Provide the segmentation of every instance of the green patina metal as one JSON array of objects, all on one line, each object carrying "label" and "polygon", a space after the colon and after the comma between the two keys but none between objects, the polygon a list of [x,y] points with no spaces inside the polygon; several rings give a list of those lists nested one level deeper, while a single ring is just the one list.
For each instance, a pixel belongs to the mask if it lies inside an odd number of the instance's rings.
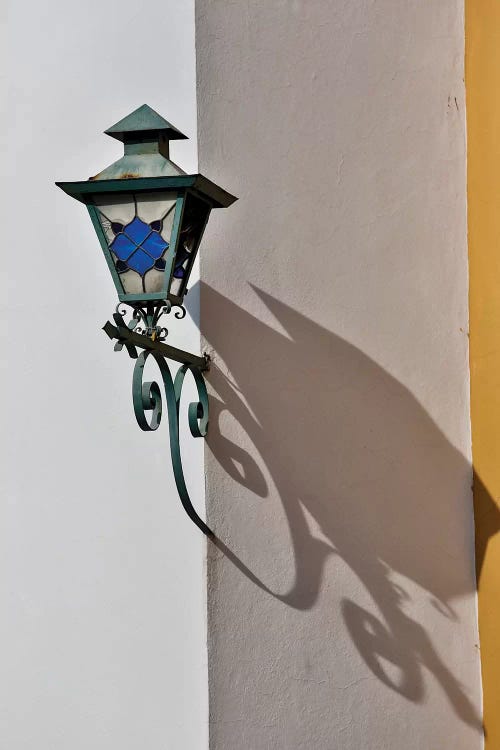
[{"label": "green patina metal", "polygon": [[144,104],[103,132],[125,143],[132,134],[144,135],[144,133],[153,131],[165,134],[168,140],[181,139],[188,138],[147,104]]},{"label": "green patina metal", "polygon": [[[162,400],[160,388],[156,381],[143,383],[144,367],[149,354],[154,358],[161,372],[167,404],[171,458],[177,490],[184,509],[189,517],[203,533],[210,537],[213,536],[213,532],[198,515],[192,504],[186,484],[182,464],[179,434],[179,419],[182,388],[186,373],[191,371],[197,388],[199,401],[190,403],[188,409],[189,428],[193,437],[205,437],[208,429],[208,395],[204,380],[198,368],[189,364],[182,364],[173,379],[166,360],[156,352],[144,351],[138,358],[134,368],[132,391],[135,415],[140,428],[145,431],[153,431],[158,428],[162,415]],[[152,412],[150,420],[146,416],[147,411]]]},{"label": "green patina metal", "polygon": [[56,182],[55,184],[72,197],[88,205],[93,194],[110,193],[151,192],[159,190],[174,190],[191,188],[213,205],[214,208],[225,208],[233,204],[238,199],[200,174],[182,175],[167,177],[143,177],[116,179],[111,179],[104,182],[98,181]]},{"label": "green patina metal", "polygon": [[[162,414],[162,400],[160,388],[156,382],[143,383],[144,366],[149,356],[153,357],[161,372],[167,405],[172,463],[176,485],[184,509],[193,522],[210,537],[212,532],[196,512],[191,502],[183,473],[179,437],[180,399],[186,373],[190,372],[195,380],[199,401],[189,405],[188,414],[190,431],[193,437],[205,437],[208,427],[208,396],[202,373],[209,368],[209,356],[198,356],[164,343],[169,331],[159,323],[161,316],[170,313],[173,308],[180,308],[173,316],[181,319],[186,313],[182,304],[191,272],[211,210],[228,207],[238,199],[200,174],[187,174],[170,159],[169,140],[186,139],[185,135],[147,105],[143,105],[106,130],[106,134],[124,143],[124,155],[87,181],[55,183],[67,194],[86,205],[118,294],[119,308],[113,316],[114,324],[108,321],[104,327],[106,334],[115,342],[115,350],[119,351],[125,347],[130,357],[136,360],[132,391],[135,414],[139,425],[145,431],[157,430]],[[135,267],[133,259],[142,247],[142,240],[137,241],[131,251],[121,255],[114,239],[107,238],[108,226],[123,240],[133,221],[115,228],[116,218],[106,219],[111,223],[102,225],[106,215],[99,205],[116,204],[115,198],[125,197],[117,204],[135,206],[135,218],[138,222],[137,196],[143,195],[146,202],[152,200],[148,194],[157,193],[174,194],[175,208],[170,234],[165,236],[161,261],[163,279],[160,291],[126,292],[125,287],[134,289],[134,284],[122,282],[120,276],[131,268],[140,269],[140,262]],[[178,361],[181,365],[173,379],[166,359]],[[141,271],[142,290],[149,288],[145,276],[148,266],[146,262]],[[123,317],[126,311],[123,302],[132,310],[132,319],[127,323]],[[148,256],[154,260],[160,257],[152,252]],[[157,229],[153,221],[150,234]],[[156,281],[149,289],[160,286]],[[145,412],[151,412],[149,421]]]},{"label": "green patina metal", "polygon": [[[169,428],[169,437],[171,457],[176,485],[182,505],[187,514],[200,530],[208,536],[213,536],[213,533],[197,513],[191,501],[185,480],[182,464],[179,434],[180,408],[181,393],[186,373],[190,372],[194,379],[198,393],[199,401],[188,405],[188,420],[190,431],[193,437],[205,437],[208,429],[209,404],[207,391],[202,372],[209,369],[209,357],[205,355],[200,357],[168,345],[149,336],[150,329],[155,327],[159,317],[157,311],[150,308],[143,318],[151,327],[140,334],[129,328],[133,323],[126,324],[122,315],[118,312],[114,314],[115,325],[107,321],[103,329],[112,340],[116,338],[115,350],[119,351],[124,345],[130,357],[136,360],[133,374],[132,393],[135,416],[140,427],[145,431],[154,431],[159,427],[162,415],[162,400],[161,391],[156,381],[143,383],[144,366],[149,355],[153,357],[161,372],[166,398]],[[179,362],[181,366],[173,379],[166,358]],[[153,412],[149,420],[145,414],[149,411]],[[137,347],[143,348],[142,354],[138,354]]]},{"label": "green patina metal", "polygon": [[115,346],[115,350],[119,351],[123,345],[127,346],[130,356],[135,359],[138,356],[135,347],[140,347],[181,363],[196,367],[201,371],[205,371],[209,369],[209,359],[207,355],[202,356],[198,356],[169,345],[160,340],[150,338],[147,334],[136,333],[127,326],[123,318],[119,313],[114,313],[115,325],[107,321],[103,329],[109,338],[118,340]]}]

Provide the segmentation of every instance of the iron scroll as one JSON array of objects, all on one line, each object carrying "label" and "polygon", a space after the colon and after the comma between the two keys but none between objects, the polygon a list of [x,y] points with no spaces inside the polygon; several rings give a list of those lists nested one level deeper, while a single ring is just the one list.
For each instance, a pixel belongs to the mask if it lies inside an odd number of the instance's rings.
[{"label": "iron scroll", "polygon": [[[199,400],[188,405],[188,421],[191,434],[194,438],[206,437],[208,426],[209,400],[206,386],[202,372],[208,370],[210,359],[208,355],[198,356],[163,343],[163,330],[156,325],[160,314],[156,313],[154,318],[149,315],[136,313],[128,325],[119,310],[113,315],[115,326],[108,321],[103,328],[109,338],[116,340],[115,351],[119,351],[125,346],[130,357],[136,360],[133,373],[132,388],[133,405],[136,419],[141,429],[145,431],[155,431],[161,423],[163,406],[161,389],[156,381],[143,382],[144,376],[144,367],[148,357],[152,356],[159,368],[162,378],[165,393],[169,428],[169,439],[172,464],[177,489],[183,507],[189,517],[201,531],[209,537],[215,536],[211,530],[199,516],[192,504],[186,484],[182,465],[179,429],[181,394],[186,374],[190,372],[194,379]],[[166,358],[179,362],[181,366],[173,378]],[[147,325],[141,333],[137,332],[137,324],[142,319]],[[145,412],[151,412],[149,419]],[[166,307],[164,312],[171,312]],[[138,348],[143,350],[139,355]]]},{"label": "iron scroll", "polygon": [[[163,382],[167,405],[171,457],[175,480],[180,499],[184,509],[190,518],[202,532],[211,537],[213,533],[196,512],[193,506],[186,486],[182,464],[180,445],[179,426],[180,404],[182,389],[186,373],[191,372],[197,388],[199,401],[190,403],[188,409],[189,428],[193,437],[203,437],[207,434],[208,422],[208,395],[204,379],[197,367],[189,364],[181,365],[173,380],[167,361],[156,352],[144,351],[139,355],[134,368],[132,390],[135,415],[140,428],[145,431],[155,431],[160,424],[162,415],[162,397],[160,387],[156,381],[143,382],[145,364],[149,355],[154,358],[159,368]],[[150,420],[146,417],[146,412],[152,412]]]}]

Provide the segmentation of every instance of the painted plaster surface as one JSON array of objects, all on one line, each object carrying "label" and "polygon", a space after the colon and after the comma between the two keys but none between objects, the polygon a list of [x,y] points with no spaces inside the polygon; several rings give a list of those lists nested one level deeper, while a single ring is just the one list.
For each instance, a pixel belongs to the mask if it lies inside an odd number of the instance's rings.
[{"label": "painted plaster surface", "polygon": [[207,455],[207,513],[220,540],[208,550],[208,616],[211,750],[303,749],[476,750],[482,747],[480,676],[476,620],[469,420],[463,6],[455,0],[429,3],[335,2],[196,0],[199,169],[239,196],[238,204],[212,218],[204,245],[201,289],[202,331],[216,358],[209,377],[213,392],[211,430]]},{"label": "painted plaster surface", "polygon": [[467,0],[466,28],[468,155],[469,254],[470,262],[470,349],[472,440],[474,467],[474,492],[479,615],[484,701],[484,719],[487,750],[497,750],[500,746],[500,718],[499,707],[500,657],[499,643],[500,623],[500,464],[499,458],[500,434],[500,352],[498,343],[500,328],[500,272],[499,253],[500,219],[498,210],[499,200],[500,149],[498,134],[500,127],[500,103],[496,93],[500,85],[500,48],[498,42],[500,11],[499,3]]},{"label": "painted plaster surface", "polygon": [[[2,416],[0,553],[1,589],[0,641],[1,645],[0,747],[4,750],[73,750],[202,749],[207,747],[207,693],[204,570],[204,541],[180,507],[171,470],[166,423],[155,433],[142,433],[135,421],[131,397],[132,362],[124,352],[116,353],[101,327],[114,311],[116,293],[85,207],[62,193],[53,181],[85,179],[122,155],[123,145],[101,132],[146,101],[192,138],[172,145],[172,157],[188,171],[196,171],[196,135],[194,9],[192,2],[131,2],[55,0],[45,4],[30,0],[4,6],[3,77],[7,96],[2,97],[5,140],[2,155]],[[183,436],[187,483],[195,501],[203,505],[203,447],[188,438]],[[173,343],[197,351],[200,335],[192,320],[170,321]],[[192,309],[198,305],[194,289],[188,298]]]}]

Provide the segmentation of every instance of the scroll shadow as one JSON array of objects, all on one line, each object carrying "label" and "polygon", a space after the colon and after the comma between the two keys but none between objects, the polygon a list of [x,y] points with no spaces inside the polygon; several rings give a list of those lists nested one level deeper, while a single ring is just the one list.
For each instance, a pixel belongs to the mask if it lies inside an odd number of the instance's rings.
[{"label": "scroll shadow", "polygon": [[491,496],[478,474],[474,471],[474,510],[476,522],[476,534],[475,541],[476,563],[477,580],[480,581],[488,544],[489,540],[500,530],[500,512],[497,504]]},{"label": "scroll shadow", "polygon": [[[390,688],[415,703],[424,698],[423,668],[434,674],[460,719],[481,731],[481,719],[465,691],[438,654],[424,628],[406,612],[406,595],[392,578],[399,573],[425,589],[441,615],[454,619],[453,600],[473,591],[474,573],[468,560],[452,559],[454,546],[472,543],[472,529],[463,537],[471,518],[470,495],[464,489],[470,482],[470,465],[448,440],[409,391],[360,350],[259,289],[253,289],[287,334],[279,333],[204,284],[201,293],[205,337],[226,364],[235,382],[231,381],[214,365],[208,379],[218,396],[213,399],[209,447],[225,471],[248,490],[269,502],[266,478],[255,460],[217,427],[218,419],[227,410],[254,443],[279,495],[292,540],[295,569],[294,580],[287,592],[274,592],[252,572],[251,553],[244,552],[248,562],[242,562],[237,540],[228,545],[219,537],[211,542],[256,586],[297,610],[310,610],[321,596],[327,558],[337,554],[361,580],[379,610],[380,618],[346,598],[340,605],[350,637],[372,673]],[[217,536],[222,516],[209,506],[209,522]],[[312,535],[305,510],[319,526],[322,539]],[[390,677],[383,663],[389,661],[400,675],[398,679]],[[443,547],[449,548],[450,565],[435,565],[443,559]],[[254,531],[263,525],[257,506]],[[491,527],[492,533],[500,527],[498,510]]]}]

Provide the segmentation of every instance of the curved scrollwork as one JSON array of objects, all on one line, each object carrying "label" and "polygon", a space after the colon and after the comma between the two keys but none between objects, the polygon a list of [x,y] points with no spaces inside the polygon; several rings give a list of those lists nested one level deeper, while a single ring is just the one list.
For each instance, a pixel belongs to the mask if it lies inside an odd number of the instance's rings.
[{"label": "curved scrollwork", "polygon": [[[165,358],[156,352],[143,351],[138,358],[134,368],[132,389],[134,410],[137,421],[143,431],[155,431],[160,424],[162,416],[162,394],[157,381],[143,382],[145,364],[149,355],[154,358],[161,373],[166,396],[170,441],[170,448],[176,486],[184,509],[193,522],[208,536],[212,537],[213,533],[196,512],[191,502],[186,485],[182,466],[179,433],[179,417],[181,394],[186,373],[190,371],[196,383],[199,401],[190,403],[188,409],[188,418],[190,431],[193,437],[205,437],[208,426],[208,394],[202,374],[197,367],[187,364],[181,365],[173,379]],[[145,412],[151,412],[149,420]]]},{"label": "curved scrollwork", "polygon": [[155,339],[153,340],[164,341],[168,334],[168,329],[157,324],[162,316],[170,313],[172,306],[168,300],[161,304],[157,304],[149,303],[145,308],[138,304],[128,303],[119,303],[116,307],[116,312],[125,319],[130,314],[131,318],[127,323],[127,327],[134,332]]},{"label": "curved scrollwork", "polygon": [[181,305],[173,305],[173,307],[178,307],[179,309],[174,313],[174,317],[178,319],[183,319],[186,315],[186,309]]}]

